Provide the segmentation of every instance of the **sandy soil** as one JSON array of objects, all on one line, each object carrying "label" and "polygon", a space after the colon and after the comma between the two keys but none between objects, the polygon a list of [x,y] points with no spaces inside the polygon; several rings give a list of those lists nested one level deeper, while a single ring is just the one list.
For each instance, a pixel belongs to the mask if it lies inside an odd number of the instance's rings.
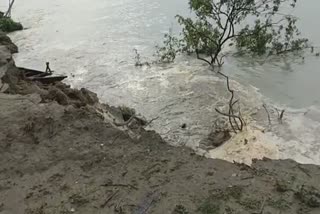
[{"label": "sandy soil", "polygon": [[45,85],[25,80],[24,75],[15,66],[9,50],[4,46],[0,46],[0,202],[0,214],[47,214],[68,213],[91,214],[97,213],[160,214],[191,214],[195,213],[204,214],[282,214],[307,213],[320,214],[320,167],[313,165],[302,165],[290,160],[254,160],[252,166],[205,158],[197,155],[190,149],[182,147],[172,147],[165,143],[157,133],[145,130],[137,123],[131,126],[116,126],[114,121],[124,122],[124,111],[99,102],[94,94],[84,89],[80,90],[72,89],[65,84]]}]

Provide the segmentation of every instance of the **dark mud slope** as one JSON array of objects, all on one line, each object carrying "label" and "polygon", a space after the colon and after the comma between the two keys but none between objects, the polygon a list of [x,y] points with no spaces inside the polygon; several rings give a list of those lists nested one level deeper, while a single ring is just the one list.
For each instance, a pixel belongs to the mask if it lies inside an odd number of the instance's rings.
[{"label": "dark mud slope", "polygon": [[206,214],[295,214],[320,213],[320,167],[312,165],[301,165],[291,160],[279,161],[264,160],[254,162],[253,167],[237,164],[232,164],[224,161],[207,159],[196,155],[189,149],[170,147],[156,133],[146,131],[137,124],[132,128],[116,126],[111,118],[121,119],[121,111],[106,105],[99,104],[94,94],[84,89],[75,90],[61,83],[49,85],[45,85],[27,80],[21,71],[15,67],[10,51],[3,45],[0,49],[0,132],[0,214],[65,214],[69,213],[86,214],[111,214],[115,213],[142,214],[152,213],[159,214],[191,214],[195,213]]}]

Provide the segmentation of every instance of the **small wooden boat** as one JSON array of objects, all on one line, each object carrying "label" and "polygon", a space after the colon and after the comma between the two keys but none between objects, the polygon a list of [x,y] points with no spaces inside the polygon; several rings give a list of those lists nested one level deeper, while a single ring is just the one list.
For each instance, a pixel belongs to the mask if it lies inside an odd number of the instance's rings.
[{"label": "small wooden boat", "polygon": [[42,83],[45,84],[51,84],[57,82],[59,82],[67,78],[67,76],[46,76],[42,77],[29,77],[28,79],[33,81],[37,81]]},{"label": "small wooden boat", "polygon": [[45,72],[32,69],[20,67],[16,67],[21,71],[24,72],[24,75],[28,80],[42,82],[40,83],[46,84],[50,84],[64,80],[68,76],[52,76],[53,71],[50,70],[50,72]]},{"label": "small wooden boat", "polygon": [[48,76],[52,74],[41,71],[36,70],[22,67],[16,67],[21,71],[25,73],[24,74],[26,77],[37,76],[35,75]]}]

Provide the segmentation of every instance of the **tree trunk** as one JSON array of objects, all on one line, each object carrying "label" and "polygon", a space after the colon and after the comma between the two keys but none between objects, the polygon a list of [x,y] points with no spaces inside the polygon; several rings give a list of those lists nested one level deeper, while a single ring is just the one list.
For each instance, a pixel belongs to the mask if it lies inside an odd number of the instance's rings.
[{"label": "tree trunk", "polygon": [[5,15],[5,17],[6,17],[10,18],[11,16],[11,12],[13,5],[15,1],[16,0],[9,0],[9,6],[7,11]]}]

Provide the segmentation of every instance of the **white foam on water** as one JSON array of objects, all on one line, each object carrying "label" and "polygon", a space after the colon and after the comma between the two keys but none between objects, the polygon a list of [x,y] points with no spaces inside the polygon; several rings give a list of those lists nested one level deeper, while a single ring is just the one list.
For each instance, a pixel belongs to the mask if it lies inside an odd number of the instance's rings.
[{"label": "white foam on water", "polygon": [[273,138],[256,128],[251,126],[247,126],[244,131],[234,135],[233,137],[221,146],[208,152],[205,156],[211,158],[216,158],[226,160],[231,162],[235,161],[236,162],[248,164],[250,165],[252,163],[252,159],[262,159],[265,157],[273,159],[277,159],[280,157],[280,153],[278,147]]},{"label": "white foam on water", "polygon": [[[205,152],[198,149],[199,152],[210,158],[216,158],[226,160],[232,162],[234,161],[242,163],[251,164],[253,159],[261,159],[265,157],[272,159],[292,159],[298,162],[306,164],[320,164],[320,109],[316,106],[312,106],[308,108],[301,109],[297,109],[276,105],[269,102],[270,100],[264,97],[257,88],[243,85],[237,82],[232,81],[233,86],[241,98],[242,103],[246,106],[244,116],[248,124],[242,133],[233,134],[232,138],[219,147],[215,149]],[[280,121],[278,118],[278,112],[274,109],[285,109],[284,118]],[[263,107],[263,103],[267,103],[267,107],[271,118],[271,127],[269,124],[267,115]]]},{"label": "white foam on water", "polygon": [[253,159],[261,159],[265,157],[272,159],[292,159],[298,162],[306,164],[320,164],[320,144],[319,139],[320,127],[320,123],[307,117],[304,112],[299,114],[295,113],[287,112],[285,118],[281,124],[275,124],[271,131],[267,131],[267,126],[263,127],[256,125],[252,122],[246,127],[244,131],[233,135],[231,139],[226,142],[221,146],[206,153],[205,154],[206,157],[222,159],[232,162],[234,161],[242,163],[251,164]]},{"label": "white foam on water", "polygon": [[77,67],[79,68],[75,69],[74,73],[71,73],[71,74],[68,81],[69,81],[70,84],[74,87],[81,87],[81,85],[84,79],[84,77],[89,71],[86,69],[82,67]]},{"label": "white foam on water", "polygon": [[282,124],[278,124],[274,129],[274,135],[278,137],[278,139],[276,142],[280,152],[280,158],[284,159],[288,158],[296,160],[298,162],[308,164],[320,164],[320,124],[319,120],[320,114],[320,110],[316,106],[312,106],[312,107],[304,109],[292,109],[288,108],[284,120]]},{"label": "white foam on water", "polygon": [[[226,89],[226,80],[204,67],[200,62],[184,58],[181,62],[165,67],[156,66],[139,68],[134,68],[132,48],[136,47],[144,55],[152,55],[151,48],[156,42],[161,43],[162,35],[174,20],[169,18],[179,13],[177,8],[187,8],[186,2],[165,0],[152,2],[143,0],[99,0],[94,4],[88,0],[67,1],[34,0],[26,4],[16,4],[15,17],[23,21],[30,29],[12,34],[12,38],[20,48],[20,52],[16,57],[17,65],[43,70],[46,61],[50,61],[53,70],[67,74],[69,83],[76,87],[86,87],[96,92],[102,101],[115,105],[127,105],[134,108],[149,119],[159,116],[159,119],[153,122],[151,128],[160,133],[165,140],[174,145],[184,145],[197,149],[199,142],[213,130],[212,124],[220,116],[214,111],[217,106],[225,111],[230,95]],[[263,133],[261,129],[269,129],[268,120],[262,105],[265,101],[271,110],[278,105],[272,104],[255,88],[248,84],[231,81],[231,86],[240,100],[242,113],[249,125],[245,131],[234,136],[222,146],[208,153],[208,157],[224,159],[230,161],[244,162],[250,164],[252,158],[290,158],[302,163],[320,163],[319,149],[320,111],[316,105],[306,109],[291,109],[285,106],[286,112],[282,124],[277,119],[277,113],[270,110],[272,125],[270,131]],[[267,95],[273,94],[282,99],[290,100],[292,93],[309,96],[310,80],[316,85],[317,72],[304,73],[290,70],[284,72],[275,65],[259,66],[253,59],[240,58],[232,67],[233,58],[227,58],[224,68],[227,74],[234,72],[247,79],[249,83],[254,83],[265,92],[269,88],[273,89]],[[318,63],[314,62],[309,65],[311,72]],[[308,99],[296,100],[302,103],[312,102]],[[298,68],[304,72],[309,71],[304,64],[302,69]],[[180,129],[183,123],[187,124],[187,129]],[[301,79],[307,82],[300,87]],[[72,7],[77,3],[77,11]],[[317,88],[310,88],[313,93]],[[233,47],[225,47],[230,51]],[[312,79],[300,78],[308,76]]]}]

